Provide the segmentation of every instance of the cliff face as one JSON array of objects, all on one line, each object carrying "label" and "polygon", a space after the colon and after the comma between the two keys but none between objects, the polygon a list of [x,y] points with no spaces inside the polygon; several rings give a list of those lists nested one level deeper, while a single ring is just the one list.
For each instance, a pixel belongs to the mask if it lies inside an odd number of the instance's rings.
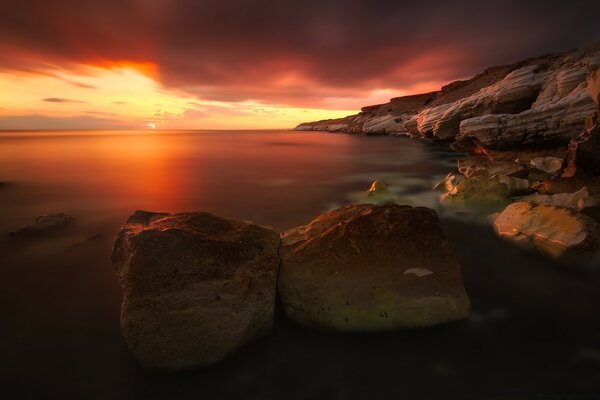
[{"label": "cliff face", "polygon": [[302,130],[373,134],[400,134],[426,138],[436,141],[446,141],[461,149],[484,148],[495,150],[504,150],[525,147],[542,147],[565,145],[584,131],[586,119],[594,114],[595,105],[588,89],[588,81],[592,81],[594,72],[600,65],[600,43],[589,48],[533,58],[509,65],[489,68],[482,73],[467,81],[457,81],[443,87],[440,91],[396,98],[385,104],[363,107],[360,113],[343,118],[299,124],[295,129]]}]

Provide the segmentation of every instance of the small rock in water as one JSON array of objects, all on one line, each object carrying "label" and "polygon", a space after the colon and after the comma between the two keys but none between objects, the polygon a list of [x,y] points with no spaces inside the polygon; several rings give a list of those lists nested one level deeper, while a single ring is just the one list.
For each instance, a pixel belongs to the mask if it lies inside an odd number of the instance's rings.
[{"label": "small rock in water", "polygon": [[506,184],[486,178],[480,177],[476,177],[469,179],[465,179],[454,185],[454,179],[447,180],[446,185],[447,193],[441,195],[440,200],[443,204],[454,206],[478,209],[494,210],[503,208],[510,203],[511,199],[508,187]]},{"label": "small rock in water", "polygon": [[173,371],[213,364],[223,359],[245,343],[269,331],[273,325],[277,271],[279,263],[278,252],[280,240],[276,232],[258,225],[219,218],[207,213],[188,213],[169,215],[163,213],[137,212],[121,230],[114,245],[112,260],[123,289],[123,300],[121,310],[121,332],[134,357],[147,369]]},{"label": "small rock in water", "polygon": [[558,175],[561,171],[563,167],[564,159],[557,157],[535,157],[530,162],[532,166],[553,176]]},{"label": "small rock in water", "polygon": [[537,250],[559,261],[571,264],[583,265],[592,269],[600,269],[600,225],[590,217],[566,208],[543,204],[537,204],[530,202],[518,202],[510,205],[495,219],[494,226],[498,235],[522,247]]},{"label": "small rock in water", "polygon": [[48,214],[37,217],[34,223],[18,230],[10,233],[10,236],[17,237],[37,236],[47,234],[64,228],[72,223],[75,219],[74,217],[66,213],[61,212]]},{"label": "small rock in water", "polygon": [[582,187],[579,191],[572,193],[561,193],[552,195],[534,194],[520,198],[520,201],[527,201],[536,204],[545,204],[560,207],[564,207],[576,210],[579,210],[585,208],[586,200],[591,198],[590,197],[587,187]]},{"label": "small rock in water", "polygon": [[71,247],[75,249],[83,248],[101,241],[104,239],[104,235],[100,234],[95,234],[79,242],[76,243]]},{"label": "small rock in water", "polygon": [[533,191],[531,181],[524,179],[519,178],[512,176],[501,175],[497,175],[492,178],[500,183],[507,185],[510,195],[520,195],[530,193]]},{"label": "small rock in water", "polygon": [[278,287],[281,300],[288,317],[306,326],[343,331],[382,331],[435,325],[468,317],[470,302],[464,289],[459,264],[443,232],[436,211],[421,207],[390,205],[381,206],[363,204],[349,206],[322,214],[306,225],[282,233],[281,263]]},{"label": "small rock in water", "polygon": [[355,193],[348,196],[352,203],[367,204],[384,204],[399,203],[401,202],[405,204],[408,203],[408,200],[402,199],[397,195],[389,190],[387,184],[380,180],[375,180],[371,185],[370,189],[366,192]]},{"label": "small rock in water", "polygon": [[521,164],[512,162],[500,161],[496,161],[478,158],[474,158],[470,159],[462,159],[458,161],[458,169],[461,174],[468,178],[477,176],[490,177],[496,175],[501,175],[518,177],[523,178],[527,176],[528,172],[528,168]]}]

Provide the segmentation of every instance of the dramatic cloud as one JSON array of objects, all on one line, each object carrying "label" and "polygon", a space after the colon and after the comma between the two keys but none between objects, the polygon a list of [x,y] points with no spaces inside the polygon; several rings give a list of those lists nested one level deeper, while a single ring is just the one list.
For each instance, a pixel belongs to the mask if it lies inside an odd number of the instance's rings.
[{"label": "dramatic cloud", "polygon": [[289,1],[102,0],[19,0],[4,7],[0,19],[0,68],[34,72],[58,65],[64,68],[75,68],[81,64],[106,65],[132,62],[154,67],[155,78],[168,87],[181,90],[207,100],[230,101],[254,100],[266,103],[300,106],[333,107],[336,100],[365,97],[365,92],[386,89],[393,91],[392,95],[431,89],[451,80],[470,76],[487,66],[512,62],[524,57],[585,45],[600,38],[600,24],[596,21],[600,11],[600,1],[547,1],[540,3],[517,1],[360,1],[344,0],[309,2]]}]

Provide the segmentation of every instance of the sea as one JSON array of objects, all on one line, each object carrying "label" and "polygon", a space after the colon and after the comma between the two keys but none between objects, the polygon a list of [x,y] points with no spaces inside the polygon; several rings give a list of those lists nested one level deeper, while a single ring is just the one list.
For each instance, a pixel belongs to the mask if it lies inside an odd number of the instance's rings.
[{"label": "sea", "polygon": [[[519,249],[496,237],[489,223],[447,212],[437,202],[439,194],[431,188],[455,168],[458,155],[443,145],[402,137],[368,136],[278,130],[202,131],[69,131],[0,131],[0,397],[10,399],[40,398],[115,399],[294,399],[547,398],[559,394],[568,399],[600,394],[600,277]],[[280,231],[304,224],[321,213],[356,201],[375,180],[385,181],[400,203],[434,208],[457,255],[472,304],[472,316],[467,320],[425,329],[363,334],[319,332],[297,326],[279,314],[273,332],[250,344],[217,366],[167,376],[146,374],[131,356],[119,332],[120,288],[110,261],[113,240],[128,216],[138,209],[160,212],[206,211],[222,217],[254,222]],[[77,218],[69,229],[33,240],[16,241],[8,235],[46,213],[65,212]]]}]

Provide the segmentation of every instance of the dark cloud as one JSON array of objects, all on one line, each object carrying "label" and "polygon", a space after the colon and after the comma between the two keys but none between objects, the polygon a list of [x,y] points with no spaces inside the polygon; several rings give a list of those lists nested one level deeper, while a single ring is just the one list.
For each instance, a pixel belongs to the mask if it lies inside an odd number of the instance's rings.
[{"label": "dark cloud", "polygon": [[52,98],[45,98],[41,100],[45,102],[60,103],[87,103],[84,101],[76,100],[61,98],[50,97]]},{"label": "dark cloud", "polygon": [[251,99],[272,103],[311,106],[319,106],[326,97],[358,97],[365,91],[377,88],[414,91],[428,82],[448,81],[469,76],[488,66],[512,62],[525,57],[581,46],[600,39],[600,24],[596,23],[600,10],[600,1],[561,1],[527,2],[513,0],[495,1],[403,1],[382,0],[286,1],[112,0],[21,0],[4,7],[0,19],[0,67],[34,71],[43,70],[45,65],[88,63],[98,64],[122,61],[151,62],[158,66],[158,78],[164,85],[181,89],[205,99],[235,101]]}]

